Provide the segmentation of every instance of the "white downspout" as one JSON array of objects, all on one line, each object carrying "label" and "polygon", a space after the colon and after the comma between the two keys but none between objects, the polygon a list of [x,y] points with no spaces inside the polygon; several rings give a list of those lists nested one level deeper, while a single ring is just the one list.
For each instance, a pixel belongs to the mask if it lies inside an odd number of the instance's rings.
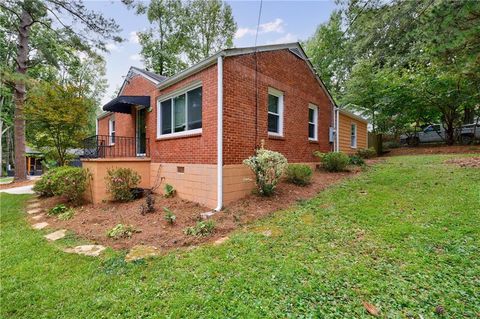
[{"label": "white downspout", "polygon": [[337,106],[335,109],[335,122],[336,120],[335,127],[335,151],[338,152],[340,151],[339,140],[339,109]]},{"label": "white downspout", "polygon": [[221,210],[223,205],[223,58],[221,54],[217,59],[217,206],[215,209],[217,212]]}]

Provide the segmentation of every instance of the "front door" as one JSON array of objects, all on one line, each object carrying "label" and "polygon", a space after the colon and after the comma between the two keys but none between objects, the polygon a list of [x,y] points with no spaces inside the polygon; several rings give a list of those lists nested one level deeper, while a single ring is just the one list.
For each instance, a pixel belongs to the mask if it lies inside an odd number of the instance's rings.
[{"label": "front door", "polygon": [[136,116],[136,148],[137,156],[145,156],[146,154],[146,108],[141,108],[143,109],[137,109]]}]

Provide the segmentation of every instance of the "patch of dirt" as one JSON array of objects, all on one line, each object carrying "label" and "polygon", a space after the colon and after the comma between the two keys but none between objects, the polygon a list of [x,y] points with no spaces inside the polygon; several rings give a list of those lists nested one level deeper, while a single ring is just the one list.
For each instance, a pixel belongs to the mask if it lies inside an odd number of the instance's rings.
[{"label": "patch of dirt", "polygon": [[27,180],[25,181],[13,181],[9,183],[4,183],[0,184],[0,189],[5,189],[24,186],[31,185],[35,184],[35,180]]},{"label": "patch of dirt", "polygon": [[470,145],[455,145],[451,146],[443,145],[422,145],[417,147],[404,147],[393,149],[391,149],[389,153],[385,154],[385,156],[415,155],[436,154],[453,154],[476,153],[480,153],[480,146]]},{"label": "patch of dirt", "polygon": [[[317,193],[334,184],[348,177],[356,175],[361,169],[355,168],[353,172],[330,173],[318,170],[314,172],[311,184],[305,187],[298,186],[284,182],[279,183],[275,196],[269,197],[261,197],[252,194],[243,199],[227,205],[225,210],[211,217],[216,223],[215,231],[211,236],[205,237],[186,236],[183,229],[194,225],[201,219],[200,214],[211,210],[199,204],[176,198],[165,198],[160,195],[155,195],[155,213],[140,215],[140,206],[145,203],[145,199],[141,199],[127,203],[116,203],[88,204],[74,208],[76,212],[72,219],[67,221],[60,221],[56,216],[47,216],[43,218],[53,228],[71,230],[81,237],[89,240],[96,244],[109,246],[115,249],[124,249],[133,247],[137,245],[149,245],[157,247],[162,251],[175,248],[198,245],[205,242],[214,242],[224,237],[237,228],[242,227],[246,224],[270,214],[275,211],[288,208],[298,201],[314,197]],[[106,236],[107,231],[111,229],[119,223],[132,226],[141,231],[133,234],[131,238],[111,239]],[[41,199],[41,204],[45,211],[63,201],[58,198]],[[162,207],[166,207],[176,215],[175,225],[171,225],[164,219],[165,213]],[[264,231],[272,236],[277,234],[275,230],[269,229]],[[367,162],[374,163],[375,159]]]},{"label": "patch of dirt", "polygon": [[454,164],[461,167],[472,168],[480,168],[480,157],[472,157],[468,158],[459,158],[447,160],[445,163],[450,164]]}]

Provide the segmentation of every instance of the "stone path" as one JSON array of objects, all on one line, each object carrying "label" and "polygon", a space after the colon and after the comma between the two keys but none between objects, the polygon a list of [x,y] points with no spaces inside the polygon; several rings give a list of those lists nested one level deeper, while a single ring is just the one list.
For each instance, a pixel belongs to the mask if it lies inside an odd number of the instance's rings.
[{"label": "stone path", "polygon": [[44,228],[48,226],[49,224],[46,222],[40,222],[42,223],[37,223],[32,226],[35,229],[39,230]]},{"label": "stone path", "polygon": [[1,192],[11,194],[34,194],[34,193],[33,189],[32,191],[33,185],[26,185],[28,186],[24,186],[9,188],[1,190],[0,191]]},{"label": "stone path", "polygon": [[37,202],[32,202],[27,205],[27,209],[31,209],[40,208],[41,204],[39,201],[35,201]]},{"label": "stone path", "polygon": [[106,249],[104,246],[100,245],[81,245],[73,248],[68,248],[64,250],[65,251],[63,252],[80,254],[88,256],[99,256],[100,253]]},{"label": "stone path", "polygon": [[159,255],[160,253],[159,249],[157,247],[144,245],[138,245],[133,247],[125,257],[125,261],[129,262]]},{"label": "stone path", "polygon": [[51,241],[55,241],[64,237],[65,237],[66,233],[66,230],[64,229],[60,229],[62,230],[59,230],[44,236],[47,240]]},{"label": "stone path", "polygon": [[34,216],[31,218],[34,220],[39,220],[45,216],[42,214]]},{"label": "stone path", "polygon": [[29,209],[28,208],[27,213],[31,215],[36,214],[42,212],[42,209],[40,208],[35,208],[33,209]]}]

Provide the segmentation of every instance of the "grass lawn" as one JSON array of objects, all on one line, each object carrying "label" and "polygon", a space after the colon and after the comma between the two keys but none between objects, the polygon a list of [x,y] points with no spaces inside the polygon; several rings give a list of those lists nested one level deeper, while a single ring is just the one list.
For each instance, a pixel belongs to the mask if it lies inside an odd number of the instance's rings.
[{"label": "grass lawn", "polygon": [[[220,246],[205,246],[189,251],[173,251],[162,257],[129,264],[123,262],[124,253],[109,251],[100,259],[64,253],[57,248],[76,240],[69,237],[58,244],[47,243],[42,237],[43,233],[29,229],[21,208],[28,196],[1,194],[1,258],[0,263],[1,297],[0,317],[5,318],[244,318],[350,318],[369,317],[362,305],[363,300],[374,304],[385,318],[479,317],[480,310],[480,170],[442,164],[449,156],[427,156],[394,157],[363,174],[327,190],[314,199],[300,203],[292,209],[278,213],[232,235],[231,240]],[[266,237],[257,229],[271,229],[272,237]],[[440,305],[444,308],[444,315],[435,314],[435,308]]]},{"label": "grass lawn", "polygon": [[0,177],[0,183],[8,183],[12,181],[13,181],[13,177]]}]

